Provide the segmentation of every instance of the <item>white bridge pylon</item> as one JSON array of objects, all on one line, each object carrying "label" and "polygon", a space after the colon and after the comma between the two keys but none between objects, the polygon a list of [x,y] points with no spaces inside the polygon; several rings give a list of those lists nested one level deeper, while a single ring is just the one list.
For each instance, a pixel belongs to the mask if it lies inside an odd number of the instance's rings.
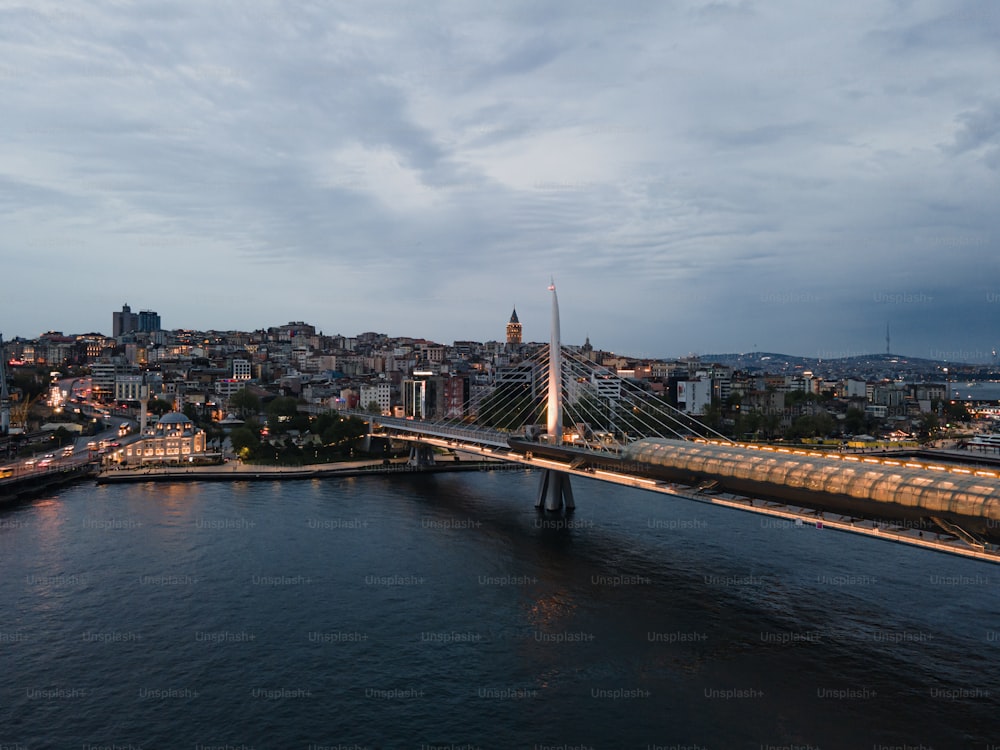
[{"label": "white bridge pylon", "polygon": [[[549,351],[549,363],[547,409],[547,440],[555,445],[560,445],[562,441],[562,371],[559,312],[555,285],[553,279],[548,288],[552,295],[551,333]],[[575,507],[569,474],[554,469],[544,469],[540,481],[535,508],[553,512],[572,511]]]}]

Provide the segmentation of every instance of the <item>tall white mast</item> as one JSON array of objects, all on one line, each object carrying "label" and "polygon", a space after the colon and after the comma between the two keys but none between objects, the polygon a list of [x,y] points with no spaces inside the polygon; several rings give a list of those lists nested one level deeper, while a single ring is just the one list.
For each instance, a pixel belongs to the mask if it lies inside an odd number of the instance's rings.
[{"label": "tall white mast", "polygon": [[[562,373],[559,312],[557,297],[553,278],[549,286],[552,296],[551,335],[549,357],[549,367],[547,413],[547,436],[550,443],[560,447],[562,442]],[[562,510],[569,512],[574,510],[575,504],[568,474],[564,472],[547,468],[542,471],[536,503],[536,508],[556,512]]]},{"label": "tall white mast", "polygon": [[547,419],[547,432],[553,443],[561,444],[562,430],[562,375],[559,310],[555,286],[553,279],[548,288],[552,293],[551,333],[549,360],[548,398]]}]

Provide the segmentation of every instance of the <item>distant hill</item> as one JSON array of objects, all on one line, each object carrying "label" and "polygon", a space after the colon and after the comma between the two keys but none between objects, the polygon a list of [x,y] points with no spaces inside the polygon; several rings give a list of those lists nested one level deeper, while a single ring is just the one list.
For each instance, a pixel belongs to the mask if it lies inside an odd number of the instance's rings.
[{"label": "distant hill", "polygon": [[833,358],[804,357],[775,352],[706,354],[699,357],[702,362],[718,363],[744,370],[761,370],[775,372],[805,370],[811,370],[817,373],[856,373],[860,376],[892,377],[918,373],[923,374],[938,373],[943,379],[945,368],[973,379],[990,377],[997,374],[997,368],[988,365],[960,363],[894,354],[876,353]]}]

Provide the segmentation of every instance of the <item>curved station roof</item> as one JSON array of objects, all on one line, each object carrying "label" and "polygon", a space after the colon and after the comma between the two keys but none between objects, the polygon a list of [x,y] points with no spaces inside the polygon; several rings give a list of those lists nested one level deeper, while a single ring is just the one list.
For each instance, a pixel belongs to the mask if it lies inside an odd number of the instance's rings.
[{"label": "curved station roof", "polygon": [[625,460],[673,474],[716,479],[723,485],[772,493],[777,497],[846,499],[905,509],[908,515],[941,516],[952,519],[973,520],[978,530],[989,529],[995,535],[1000,529],[1000,478],[995,472],[929,465],[906,461],[845,454],[821,454],[772,447],[645,438],[629,445],[622,456]]}]

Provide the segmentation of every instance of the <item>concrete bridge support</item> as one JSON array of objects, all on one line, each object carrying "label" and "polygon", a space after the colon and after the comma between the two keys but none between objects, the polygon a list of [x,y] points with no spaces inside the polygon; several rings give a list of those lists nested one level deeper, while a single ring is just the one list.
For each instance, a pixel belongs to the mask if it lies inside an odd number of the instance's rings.
[{"label": "concrete bridge support", "polygon": [[544,469],[541,477],[535,507],[540,510],[555,512],[563,510],[570,512],[576,509],[569,475],[560,471]]},{"label": "concrete bridge support", "polygon": [[372,438],[374,427],[374,420],[368,420],[368,431],[362,441],[362,449],[365,453],[369,453],[371,450]]},{"label": "concrete bridge support", "polygon": [[421,443],[414,443],[411,445],[409,457],[407,464],[408,466],[420,468],[435,466],[435,455],[431,446]]}]

